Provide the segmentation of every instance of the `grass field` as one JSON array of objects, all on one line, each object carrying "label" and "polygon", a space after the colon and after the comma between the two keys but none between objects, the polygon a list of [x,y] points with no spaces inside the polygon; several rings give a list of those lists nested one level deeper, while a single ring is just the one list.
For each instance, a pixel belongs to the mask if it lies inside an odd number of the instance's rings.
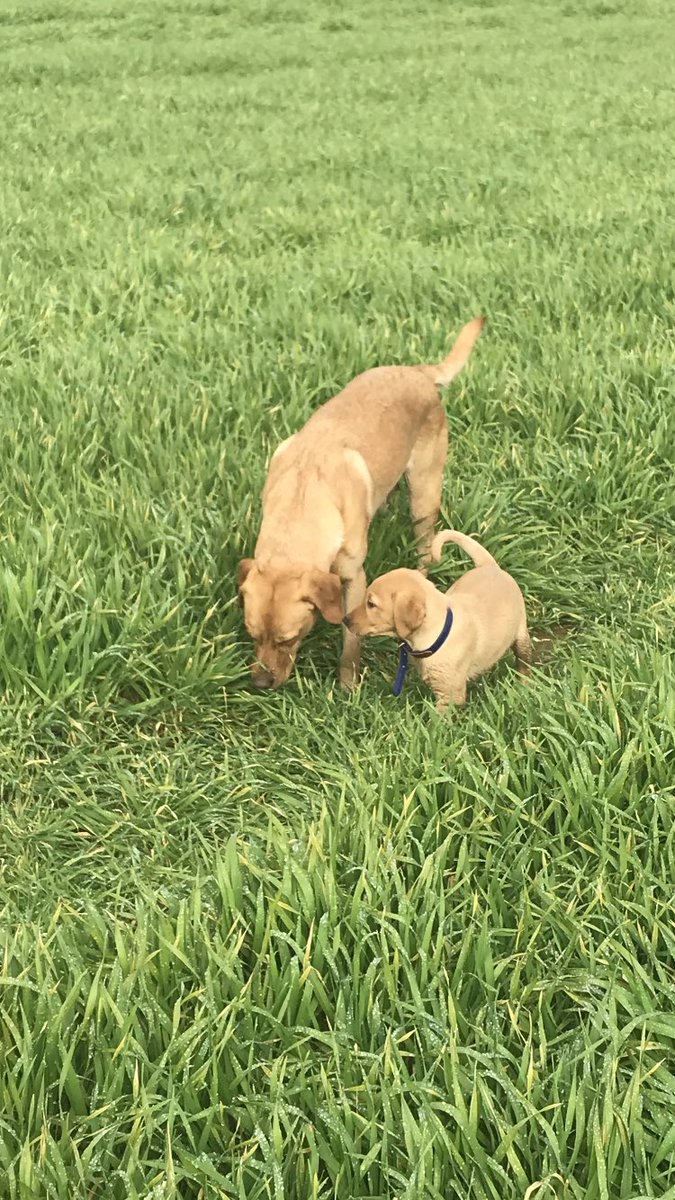
[{"label": "grass field", "polygon": [[[669,0],[461,3],[173,0],[0,0],[0,785],[0,1199],[379,1200],[618,1200],[675,1197],[675,762],[674,613],[675,87]],[[377,363],[438,360],[463,322],[483,311],[490,320],[467,371],[447,394],[451,436],[443,521],[478,535],[521,584],[545,653],[527,690],[507,662],[474,688],[466,711],[443,721],[417,682],[394,701],[395,644],[368,643],[362,690],[349,698],[335,684],[339,631],[323,623],[309,640],[292,683],[274,695],[253,695],[234,578],[237,559],[254,548],[266,459],[272,447],[359,370]],[[411,526],[402,494],[373,526],[369,574],[413,561]],[[466,562],[451,549],[435,577],[447,586]]]}]

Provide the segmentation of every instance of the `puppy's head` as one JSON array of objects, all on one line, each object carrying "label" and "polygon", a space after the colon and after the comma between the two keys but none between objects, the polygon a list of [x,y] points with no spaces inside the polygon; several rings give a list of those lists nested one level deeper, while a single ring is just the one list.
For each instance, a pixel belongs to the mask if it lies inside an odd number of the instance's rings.
[{"label": "puppy's head", "polygon": [[262,565],[252,558],[240,561],[238,575],[239,597],[244,609],[244,617],[247,630],[255,644],[255,660],[251,668],[253,684],[260,688],[277,688],[289,679],[297,653],[303,640],[313,627],[320,612],[331,623],[338,624],[342,620],[341,587],[338,575],[298,564],[275,561]]},{"label": "puppy's head", "polygon": [[345,616],[344,623],[351,631],[360,636],[381,635],[392,635],[406,642],[423,622],[426,615],[425,581],[418,572],[401,568],[388,573],[375,580],[367,590],[364,603]]}]

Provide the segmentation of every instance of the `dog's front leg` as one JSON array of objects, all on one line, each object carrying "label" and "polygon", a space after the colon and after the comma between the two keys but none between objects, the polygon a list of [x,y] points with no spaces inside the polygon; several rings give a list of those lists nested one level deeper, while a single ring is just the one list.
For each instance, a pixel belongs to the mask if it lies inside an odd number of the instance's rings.
[{"label": "dog's front leg", "polygon": [[[343,626],[343,647],[340,661],[339,674],[341,684],[350,691],[358,684],[360,673],[360,653],[361,639],[349,629]],[[347,578],[343,577],[342,595],[343,599],[343,608],[345,615],[362,604],[365,598],[366,588],[366,578],[363,567],[360,563],[355,569],[353,576]]]},{"label": "dog's front leg", "polygon": [[447,685],[445,689],[436,693],[436,708],[439,713],[446,713],[451,703],[455,706],[460,706],[466,704],[467,692],[467,687],[466,680],[460,680],[459,682]]}]

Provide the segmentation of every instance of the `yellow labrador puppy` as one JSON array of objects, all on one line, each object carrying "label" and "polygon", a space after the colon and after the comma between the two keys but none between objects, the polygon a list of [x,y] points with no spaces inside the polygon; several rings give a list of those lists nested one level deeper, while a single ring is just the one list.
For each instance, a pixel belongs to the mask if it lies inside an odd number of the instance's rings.
[{"label": "yellow labrador puppy", "polygon": [[[278,687],[289,678],[300,645],[320,613],[330,622],[339,623],[345,613],[363,601],[366,584],[363,568],[371,519],[403,474],[407,477],[422,567],[426,564],[434,525],[439,511],[447,444],[447,422],[439,390],[451,382],[464,366],[485,322],[478,317],[463,328],[449,356],[441,364],[376,368],[361,374],[311,416],[303,428],[279,446],[272,457],[263,496],[263,519],[253,558],[240,561],[238,581],[247,630],[255,644],[255,661],[252,667],[253,684],[262,688]],[[360,641],[354,632],[345,629],[340,669],[341,683],[351,688],[359,676]]]},{"label": "yellow labrador puppy", "polygon": [[399,695],[402,690],[410,657],[424,680],[435,692],[438,710],[445,710],[451,699],[456,705],[466,702],[467,681],[492,667],[510,648],[514,649],[519,670],[528,675],[531,658],[531,646],[523,597],[516,582],[476,540],[457,531],[446,530],[435,536],[431,548],[432,561],[440,561],[442,546],[449,541],[456,543],[474,560],[475,568],[462,575],[444,595],[419,572],[407,569],[394,570],[376,579],[367,590],[365,602],[344,618],[345,625],[359,636],[394,633],[400,640],[400,665],[393,694]]}]

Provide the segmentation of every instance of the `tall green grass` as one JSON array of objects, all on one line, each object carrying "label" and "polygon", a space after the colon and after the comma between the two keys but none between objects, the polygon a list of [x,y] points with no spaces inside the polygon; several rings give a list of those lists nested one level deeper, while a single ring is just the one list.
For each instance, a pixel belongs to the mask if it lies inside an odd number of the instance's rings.
[{"label": "tall green grass", "polygon": [[[664,0],[620,3],[326,4],[83,1],[0,3],[0,1096],[0,1198],[352,1200],[675,1199],[675,794],[673,382],[674,339],[671,12]],[[507,662],[473,688],[468,709],[443,721],[418,682],[393,700],[394,645],[367,644],[365,681],[354,697],[336,687],[339,633],[323,624],[307,643],[292,683],[269,697],[248,690],[248,649],[233,594],[236,560],[254,546],[267,453],[356,372],[377,363],[438,360],[462,322],[482,311],[490,320],[470,367],[447,394],[451,441],[442,519],[479,536],[522,584],[544,654],[527,689]],[[413,562],[412,528],[402,494],[374,524],[368,572]],[[435,576],[446,587],[466,562],[451,550]]]}]

